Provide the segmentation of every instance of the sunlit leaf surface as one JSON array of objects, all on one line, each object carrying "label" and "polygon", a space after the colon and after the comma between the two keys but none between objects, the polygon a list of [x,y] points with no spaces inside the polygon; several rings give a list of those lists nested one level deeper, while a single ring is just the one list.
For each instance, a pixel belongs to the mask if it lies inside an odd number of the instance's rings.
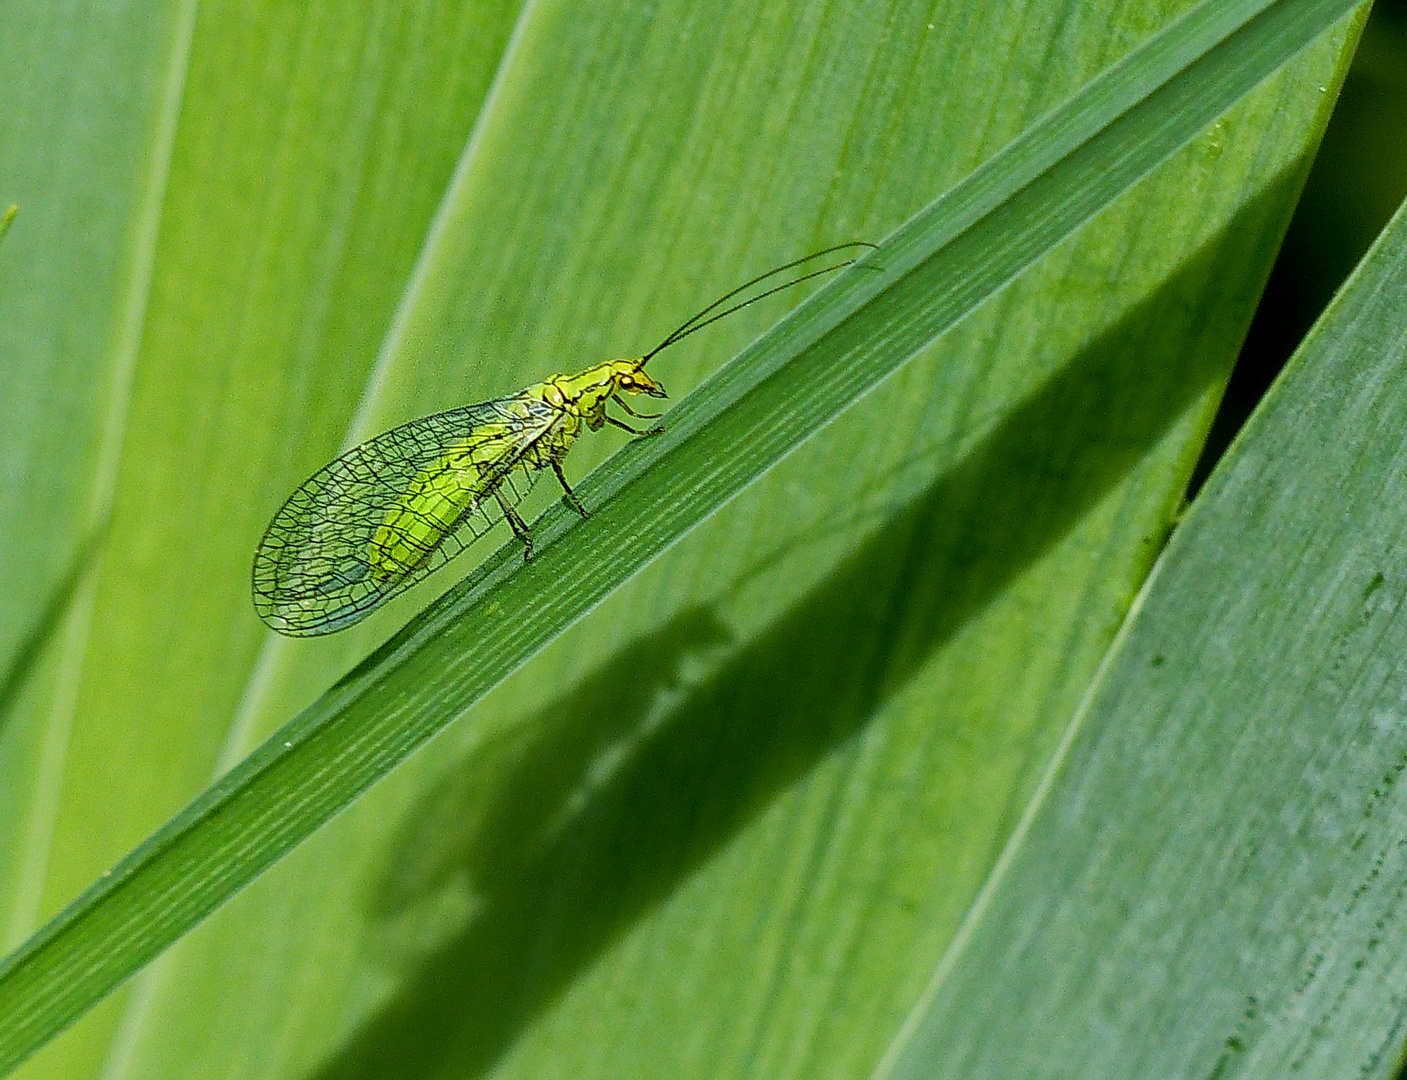
[{"label": "sunlit leaf surface", "polygon": [[[1157,549],[1336,85],[1347,29],[1342,27],[1228,113],[1067,244],[1050,245],[1258,82],[1347,4],[1271,4],[1281,35],[1251,36],[1166,92],[1156,119],[1132,120],[1046,185],[1028,181],[1113,118],[1115,97],[1087,97],[1080,123],[1043,129],[1008,190],[968,186],[1008,207],[942,259],[933,249],[968,223],[960,203],[912,227],[881,276],[844,283],[670,417],[671,435],[581,484],[584,498],[605,500],[653,459],[653,469],[467,615],[442,607],[444,633],[394,680],[343,713],[343,743],[266,748],[292,782],[250,792],[241,829],[205,828],[172,896],[103,910],[140,921],[125,945],[61,984],[73,996],[138,961],[499,678],[514,650],[530,651],[881,374],[887,334],[918,357],[633,580],[123,994],[27,1066],[29,1076],[322,1075],[865,1075],[893,1036],[1013,824]],[[346,438],[648,345],[700,304],[759,269],[840,239],[882,237],[1185,8],[1042,7],[769,8],[676,0],[657,9],[539,2],[489,21],[318,4],[280,24],[202,8],[191,38],[110,521],[88,609],[61,646],[63,743],[41,722],[12,726],[17,768],[47,761],[56,789],[23,882],[43,915],[71,897],[222,768],[232,765],[445,584],[420,590],[364,628],[317,645],[266,640],[247,603],[248,558],[269,513]],[[676,398],[786,308],[783,300],[683,345],[659,373]],[[1192,57],[1172,52],[1134,74],[1121,109]],[[932,334],[1049,250],[1026,275],[933,348]],[[574,477],[619,445],[605,437],[576,455]],[[1230,28],[1263,4],[1208,6]],[[568,519],[554,508],[541,526],[546,542]]]}]

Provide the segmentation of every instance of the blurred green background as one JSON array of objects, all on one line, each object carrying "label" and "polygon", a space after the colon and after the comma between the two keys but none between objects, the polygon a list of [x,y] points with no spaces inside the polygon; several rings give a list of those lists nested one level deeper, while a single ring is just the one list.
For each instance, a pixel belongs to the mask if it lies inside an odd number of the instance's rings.
[{"label": "blurred green background", "polygon": [[[457,1053],[474,1070],[511,1046],[503,1068],[559,1076],[563,1045],[618,1080],[634,1047],[644,1069],[685,1058],[708,1077],[774,1060],[809,1078],[864,1069],[933,968],[1154,558],[1300,177],[1244,132],[1288,155],[1328,108],[1328,51],[1246,102],[1119,211],[841,423],[611,601],[469,718],[51,1048],[27,1076],[167,1076],[201,1052],[229,1075],[236,1046],[251,1077],[295,1073],[336,1045],[325,1075],[388,1075],[418,1055],[427,1075]],[[167,211],[136,409],[95,647],[70,649],[91,684],[67,764],[54,870],[13,931],[66,899],[358,657],[371,636],[327,642],[320,663],[282,663],[283,645],[264,643],[247,607],[247,554],[277,497],[337,446],[468,123],[470,92],[441,95],[459,111],[436,118],[418,65],[429,52],[457,73],[472,42],[490,58],[459,81],[483,91],[500,41],[479,25],[427,23],[385,111],[348,109],[347,129],[385,150],[366,190],[319,161],[360,145],[318,95],[337,84],[275,47],[300,41],[334,70],[381,70],[383,36],[342,43],[343,15],[283,27],[232,4],[195,39]],[[1046,51],[1013,33],[1014,92],[988,128],[991,29],[970,25],[972,76],[945,59],[888,82],[853,66],[878,115],[914,113],[905,129],[858,116],[853,146],[815,90],[795,92],[824,146],[777,151],[808,129],[791,114],[754,118],[715,87],[752,79],[764,104],[787,100],[771,83],[807,50],[782,47],[730,74],[740,49],[699,50],[700,122],[676,56],[671,22],[629,3],[538,18],[539,51],[526,48],[481,156],[481,186],[455,204],[462,244],[448,255],[407,339],[430,362],[390,370],[395,411],[358,418],[373,426],[518,385],[574,356],[650,337],[652,310],[690,310],[752,268],[840,237],[881,235],[1157,24],[1152,4],[1122,42],[1094,6],[1068,5],[1072,29],[1090,48],[1075,66],[1056,19]],[[1406,188],[1403,4],[1379,5],[1204,460],[1212,463]],[[805,10],[863,22],[887,73],[910,70],[878,8],[819,4]],[[974,440],[973,467],[951,469],[988,410],[986,357],[1024,407],[990,406],[998,453]],[[317,141],[285,136],[275,71],[286,69]],[[704,370],[701,339],[671,358],[669,388],[679,394]],[[405,214],[393,239],[358,228],[366,205]],[[720,332],[714,358],[765,324],[762,308]],[[955,95],[931,144],[923,142],[938,85]],[[873,628],[873,657],[831,626]],[[556,85],[592,88],[563,95],[564,122],[542,104]],[[767,43],[738,3],[737,40]],[[730,132],[734,173],[719,169],[715,147]],[[853,57],[858,31],[833,32],[837,54]],[[227,497],[259,470],[258,499]],[[251,105],[248,130],[228,122],[233,103]],[[576,455],[582,472],[621,440]],[[349,289],[333,272],[344,264],[368,279]],[[1189,226],[1169,249],[1170,206]],[[531,153],[558,136],[575,156]],[[685,133],[696,151],[641,132]],[[955,371],[983,394],[949,393]],[[910,154],[903,173],[867,167]],[[774,947],[777,976],[752,962]],[[328,176],[330,193],[290,194]],[[324,198],[336,244],[322,244]],[[599,24],[581,44],[583,11]],[[682,268],[679,250],[710,255]],[[276,405],[288,422],[260,427]],[[834,100],[869,100],[840,85]],[[191,618],[192,595],[214,614]],[[439,147],[423,162],[405,147]]]}]

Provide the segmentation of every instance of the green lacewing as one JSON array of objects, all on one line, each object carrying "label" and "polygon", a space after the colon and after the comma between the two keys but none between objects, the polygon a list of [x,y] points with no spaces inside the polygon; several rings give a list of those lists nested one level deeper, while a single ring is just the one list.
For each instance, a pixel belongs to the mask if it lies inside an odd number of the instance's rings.
[{"label": "green lacewing", "polygon": [[532,558],[532,535],[516,509],[544,469],[553,471],[569,503],[585,518],[589,514],[568,483],[561,464],[582,430],[598,431],[608,424],[645,438],[664,428],[640,429],[605,411],[610,403],[637,420],[659,419],[659,414],[636,413],[620,395],[667,396],[663,387],[643,370],[652,357],[708,325],[777,292],[853,264],[857,255],[805,273],[736,303],[728,303],[780,274],[856,248],[875,249],[873,243],[851,242],[827,248],[770,270],[731,290],[686,321],[643,356],[607,361],[575,374],[555,375],[508,396],[415,419],[351,448],[318,471],[294,491],[269,523],[253,559],[252,586],[254,607],[267,626],[288,636],[315,636],[334,632],[352,625],[453,558],[504,519],[524,546],[524,559]]}]

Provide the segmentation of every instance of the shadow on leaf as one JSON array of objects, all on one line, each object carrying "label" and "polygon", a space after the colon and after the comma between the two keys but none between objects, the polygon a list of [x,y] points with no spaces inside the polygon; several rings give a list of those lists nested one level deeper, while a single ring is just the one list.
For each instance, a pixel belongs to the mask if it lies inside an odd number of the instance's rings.
[{"label": "shadow on leaf", "polygon": [[[359,1027],[316,1075],[318,1079],[476,1077],[608,946],[734,838],[759,811],[853,737],[940,646],[1129,476],[1175,421],[1226,377],[1226,339],[1244,328],[1289,198],[1278,183],[1149,298],[1009,412],[973,450],[891,515],[804,598],[752,641],[737,643],[708,610],[687,610],[646,639],[634,641],[497,747],[475,753],[408,812],[393,864],[371,888],[370,914],[381,962],[403,971],[397,994]],[[949,723],[937,701],[927,723]],[[1150,564],[1162,538],[1149,536]]]}]

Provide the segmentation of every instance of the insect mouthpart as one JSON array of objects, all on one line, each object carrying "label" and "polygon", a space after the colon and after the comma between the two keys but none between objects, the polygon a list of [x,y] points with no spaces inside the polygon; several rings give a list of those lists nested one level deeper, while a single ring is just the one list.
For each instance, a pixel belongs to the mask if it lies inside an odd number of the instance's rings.
[{"label": "insect mouthpart", "polygon": [[663,398],[668,396],[663,386],[643,370],[643,361],[636,361],[618,371],[616,384],[620,389],[633,394],[646,394],[650,396]]}]

